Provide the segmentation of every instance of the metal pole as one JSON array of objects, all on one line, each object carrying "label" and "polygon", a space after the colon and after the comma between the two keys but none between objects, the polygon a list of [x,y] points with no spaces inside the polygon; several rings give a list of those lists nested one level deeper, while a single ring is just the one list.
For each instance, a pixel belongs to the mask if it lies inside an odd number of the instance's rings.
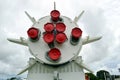
[{"label": "metal pole", "polygon": [[104,71],[104,76],[105,80],[107,80],[106,77],[106,75]]},{"label": "metal pole", "polygon": [[54,1],[54,10],[56,10],[56,3]]}]

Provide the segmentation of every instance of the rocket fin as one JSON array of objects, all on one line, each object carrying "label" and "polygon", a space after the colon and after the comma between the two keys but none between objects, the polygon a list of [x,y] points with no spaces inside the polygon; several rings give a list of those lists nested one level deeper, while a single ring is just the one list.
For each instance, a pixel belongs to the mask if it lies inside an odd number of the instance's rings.
[{"label": "rocket fin", "polygon": [[86,70],[92,73],[94,72],[89,68],[86,66],[88,65],[86,65],[82,63],[80,64],[78,64]]},{"label": "rocket fin", "polygon": [[22,45],[27,46],[28,46],[26,39],[25,39],[22,37],[19,38],[21,39],[17,39],[7,38],[8,41]]},{"label": "rocket fin", "polygon": [[75,61],[79,66],[92,73],[94,72],[88,67],[86,66],[88,65],[83,64],[82,58],[83,57],[79,56],[75,59]]},{"label": "rocket fin", "polygon": [[79,16],[74,18],[74,22],[77,23],[79,19],[80,19],[84,12],[84,9],[79,15]]},{"label": "rocket fin", "polygon": [[25,72],[30,68],[35,65],[36,62],[35,62],[31,64],[26,66],[23,70],[22,70],[16,75],[19,75]]},{"label": "rocket fin", "polygon": [[92,37],[86,36],[84,39],[83,37],[82,44],[83,45],[96,41],[101,39],[102,37],[103,36],[97,37]]},{"label": "rocket fin", "polygon": [[37,22],[36,21],[34,17],[31,17],[25,10],[25,13],[32,22],[33,24]]}]

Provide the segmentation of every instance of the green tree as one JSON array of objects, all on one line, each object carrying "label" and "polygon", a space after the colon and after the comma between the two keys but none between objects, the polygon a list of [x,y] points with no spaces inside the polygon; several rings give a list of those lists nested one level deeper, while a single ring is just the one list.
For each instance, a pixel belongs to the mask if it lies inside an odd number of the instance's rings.
[{"label": "green tree", "polygon": [[85,73],[89,76],[90,80],[98,80],[100,79],[93,74],[91,73]]}]

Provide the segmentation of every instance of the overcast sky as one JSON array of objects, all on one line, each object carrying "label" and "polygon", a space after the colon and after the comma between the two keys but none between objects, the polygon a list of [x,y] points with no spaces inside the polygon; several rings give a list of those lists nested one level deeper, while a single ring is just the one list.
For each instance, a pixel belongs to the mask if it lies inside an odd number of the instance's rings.
[{"label": "overcast sky", "polygon": [[81,50],[80,54],[83,58],[84,62],[85,63],[91,67],[95,72],[102,69],[107,70],[112,74],[120,74],[118,70],[118,68],[120,68],[120,21],[120,0],[16,0],[12,1],[8,0],[0,0],[0,74],[1,76],[6,75],[15,75],[26,65],[29,58],[31,56],[28,50],[28,48],[17,44],[11,43],[7,41],[7,37],[14,38],[24,37],[27,38],[27,36],[26,31],[27,31],[30,26],[31,28],[32,23],[25,14],[24,11],[27,11],[30,15],[35,17],[37,21],[41,17],[48,15],[53,8],[53,2],[55,1],[57,6],[56,8],[60,11],[62,15],[69,17],[73,20],[75,16],[79,15],[79,14],[82,10],[86,10],[82,17],[78,22],[79,27],[83,30],[83,37],[87,35],[94,36],[103,36],[103,38],[99,41],[83,46],[82,50]]}]

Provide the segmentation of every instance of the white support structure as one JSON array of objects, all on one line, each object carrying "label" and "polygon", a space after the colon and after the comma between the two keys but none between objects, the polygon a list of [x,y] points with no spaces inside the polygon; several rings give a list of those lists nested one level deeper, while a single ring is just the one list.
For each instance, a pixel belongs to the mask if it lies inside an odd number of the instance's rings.
[{"label": "white support structure", "polygon": [[8,41],[18,44],[26,46],[28,46],[27,41],[25,38],[21,37],[20,38],[20,39],[7,38]]},{"label": "white support structure", "polygon": [[74,22],[77,23],[79,19],[80,19],[84,12],[84,10],[79,14],[80,15],[74,18]]},{"label": "white support structure", "polygon": [[88,44],[89,43],[94,42],[101,39],[102,37],[103,36],[98,37],[94,37],[86,36],[86,37],[82,39],[82,45]]},{"label": "white support structure", "polygon": [[17,75],[19,75],[25,72],[35,65],[36,64],[36,60],[32,58],[30,58],[30,62],[29,63],[24,69],[20,71]]},{"label": "white support structure", "polygon": [[59,72],[58,71],[54,71],[54,80],[60,80],[59,77]]},{"label": "white support structure", "polygon": [[35,18],[30,16],[25,10],[25,13],[31,21],[34,25],[36,22]]},{"label": "white support structure", "polygon": [[79,66],[92,73],[94,72],[88,67],[86,67],[88,66],[84,64],[82,60],[81,56],[78,56],[75,61]]},{"label": "white support structure", "polygon": [[[27,80],[78,80],[82,79],[80,80],[85,80],[85,75],[83,69],[83,67],[81,67],[77,64],[76,63],[75,61],[70,61],[72,62],[69,62],[65,64],[57,66],[52,66],[45,64],[39,63],[41,62],[36,62],[36,64],[32,66],[32,67],[28,69],[28,74],[27,78],[28,76]],[[29,61],[30,64],[31,60],[31,58]]]}]

